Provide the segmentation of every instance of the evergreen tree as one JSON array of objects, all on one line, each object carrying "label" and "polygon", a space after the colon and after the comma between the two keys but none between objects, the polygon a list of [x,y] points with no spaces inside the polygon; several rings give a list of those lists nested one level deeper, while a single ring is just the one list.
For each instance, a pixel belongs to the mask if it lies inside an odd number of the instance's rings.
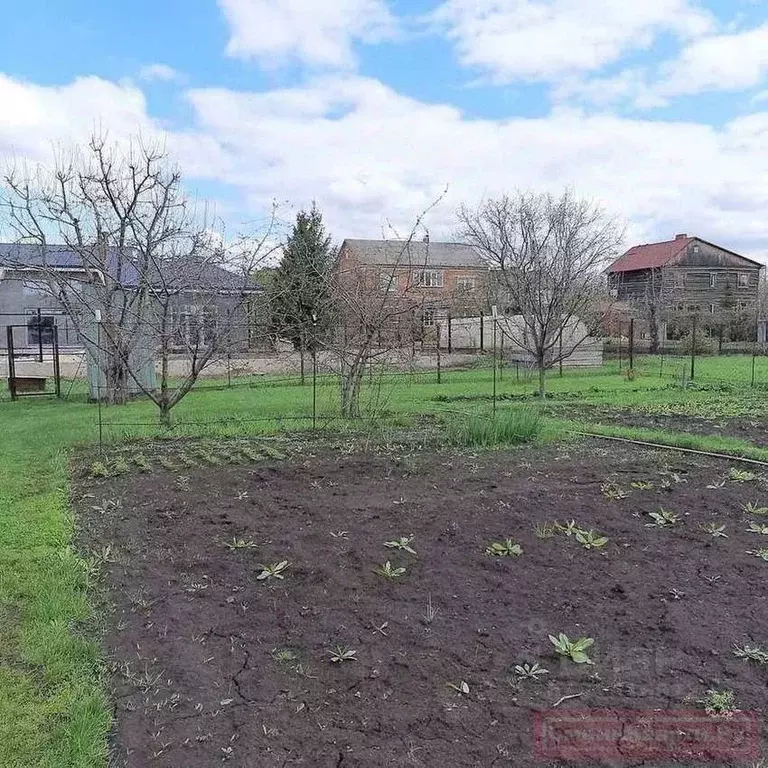
[{"label": "evergreen tree", "polygon": [[271,327],[274,333],[290,341],[301,355],[302,381],[304,377],[304,356],[306,352],[316,350],[330,324],[330,298],[328,288],[328,277],[335,255],[331,242],[331,237],[326,233],[321,213],[314,203],[310,211],[300,211],[297,215],[293,230],[284,247],[281,261],[273,276],[269,291],[270,299]]}]

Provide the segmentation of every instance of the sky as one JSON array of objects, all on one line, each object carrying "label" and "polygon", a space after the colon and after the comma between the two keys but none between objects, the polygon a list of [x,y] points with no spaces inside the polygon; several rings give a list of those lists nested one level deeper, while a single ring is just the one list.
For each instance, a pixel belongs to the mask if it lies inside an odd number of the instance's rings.
[{"label": "sky", "polygon": [[6,5],[0,30],[0,160],[50,166],[56,150],[85,140],[94,129],[121,143],[134,135],[160,137],[183,170],[189,193],[212,202],[231,233],[253,234],[275,201],[286,221],[316,200],[334,238],[407,235],[419,215],[446,192],[423,220],[434,240],[455,237],[457,207],[520,189],[557,193],[567,187],[598,202],[626,223],[626,245],[667,239],[686,231],[765,262],[768,248],[768,4],[762,0],[193,0],[131,0],[130,4],[95,0],[27,0]]}]

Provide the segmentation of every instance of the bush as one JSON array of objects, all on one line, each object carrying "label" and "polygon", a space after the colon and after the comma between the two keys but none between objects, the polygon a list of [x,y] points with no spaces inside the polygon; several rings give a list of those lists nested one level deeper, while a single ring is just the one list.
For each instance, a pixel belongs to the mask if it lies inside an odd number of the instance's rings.
[{"label": "bush", "polygon": [[[708,336],[705,332],[700,330],[696,335],[695,353],[698,355],[709,355],[713,354],[717,351],[718,345],[717,339]],[[693,341],[692,334],[689,332],[680,339],[680,345],[679,350],[681,354],[688,355],[692,354]]]},{"label": "bush", "polygon": [[473,447],[490,447],[500,445],[512,445],[531,441],[540,434],[542,426],[541,416],[537,410],[530,408],[521,408],[501,411],[496,415],[473,415],[463,419],[457,419],[449,422],[447,429],[448,436],[451,442],[457,445]]}]

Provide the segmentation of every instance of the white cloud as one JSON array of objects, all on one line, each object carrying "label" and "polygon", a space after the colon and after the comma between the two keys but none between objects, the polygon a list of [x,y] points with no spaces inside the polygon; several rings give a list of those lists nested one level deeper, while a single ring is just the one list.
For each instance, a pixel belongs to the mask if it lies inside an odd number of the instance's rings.
[{"label": "white cloud", "polygon": [[179,79],[180,73],[172,67],[163,63],[153,63],[141,67],[138,74],[140,79],[148,81],[165,81],[169,82]]},{"label": "white cloud", "polygon": [[509,82],[520,79],[550,80],[565,74],[595,71],[618,59],[629,50],[647,48],[661,32],[672,32],[685,38],[703,34],[711,27],[711,18],[692,0],[488,0],[445,0],[434,15],[434,19],[445,26],[463,64],[483,69],[495,82]]},{"label": "white cloud", "polygon": [[[630,241],[646,241],[686,230],[762,258],[768,246],[768,110],[737,119],[720,128],[693,123],[641,120],[562,109],[542,118],[469,119],[454,107],[411,100],[375,80],[347,75],[315,79],[304,86],[260,93],[239,93],[221,89],[191,90],[188,95],[196,117],[193,126],[167,135],[168,145],[185,170],[189,186],[204,189],[207,179],[227,191],[228,230],[234,232],[242,221],[262,217],[275,198],[306,206],[316,198],[335,237],[379,235],[387,218],[403,233],[447,184],[451,186],[445,202],[427,217],[433,237],[451,236],[455,206],[518,187],[557,191],[570,184],[581,194],[594,197],[631,222]],[[89,77],[61,87],[43,87],[0,76],[0,154],[42,160],[49,158],[52,143],[84,139],[98,122],[119,138],[139,129],[152,136],[159,130],[139,89]]]},{"label": "white cloud", "polygon": [[279,66],[292,58],[311,65],[346,68],[354,65],[353,42],[377,42],[393,34],[395,22],[384,0],[218,0],[230,27],[231,34],[227,47],[227,55],[243,58],[257,58],[267,67]]}]

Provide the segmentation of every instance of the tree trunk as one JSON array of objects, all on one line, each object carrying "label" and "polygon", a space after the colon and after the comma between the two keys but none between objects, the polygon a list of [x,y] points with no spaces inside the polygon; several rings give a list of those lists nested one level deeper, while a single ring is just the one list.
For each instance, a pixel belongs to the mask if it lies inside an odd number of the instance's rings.
[{"label": "tree trunk", "polygon": [[341,403],[341,410],[344,417],[352,419],[360,417],[360,387],[361,381],[365,368],[365,361],[362,357],[356,359],[347,369],[344,374],[342,380]]},{"label": "tree trunk", "polygon": [[305,384],[305,352],[303,344],[299,348],[300,356],[300,382],[302,386]]},{"label": "tree trunk", "polygon": [[108,364],[105,377],[107,390],[105,400],[108,404],[115,405],[121,405],[126,403],[128,399],[128,390],[127,386],[128,372],[119,354],[113,354]]},{"label": "tree trunk", "polygon": [[539,359],[537,363],[538,367],[539,381],[539,397],[543,399],[546,397],[545,387],[546,367],[544,359]]},{"label": "tree trunk", "polygon": [[159,421],[162,426],[169,428],[171,427],[171,409],[167,403],[164,402],[159,405]]},{"label": "tree trunk", "polygon": [[649,309],[649,321],[650,341],[649,354],[657,354],[659,349],[659,325],[657,308],[652,304]]}]

